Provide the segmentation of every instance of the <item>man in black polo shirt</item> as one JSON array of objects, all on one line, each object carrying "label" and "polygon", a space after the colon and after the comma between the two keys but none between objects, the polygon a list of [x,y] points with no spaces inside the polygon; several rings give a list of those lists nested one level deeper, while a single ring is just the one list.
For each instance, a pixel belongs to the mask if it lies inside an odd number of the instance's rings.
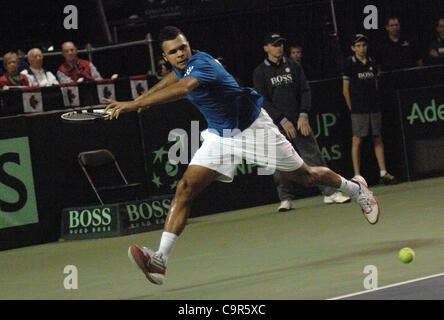
[{"label": "man in black polo shirt", "polygon": [[359,34],[354,36],[351,48],[354,53],[354,55],[347,58],[344,65],[343,86],[343,93],[348,107],[351,112],[352,128],[353,133],[352,144],[352,158],[354,171],[355,175],[360,175],[360,151],[362,138],[369,136],[373,136],[374,150],[380,171],[380,182],[384,184],[393,184],[397,181],[392,175],[387,172],[384,153],[384,146],[381,135],[381,128],[382,120],[380,108],[377,100],[377,66],[375,61],[372,57],[367,57],[368,39],[365,35]]},{"label": "man in black polo shirt", "polygon": [[[284,56],[284,39],[277,33],[269,33],[264,40],[264,47],[267,57],[254,71],[253,78],[254,87],[264,98],[263,106],[274,122],[291,143],[306,163],[315,166],[326,166],[316,140],[313,135],[309,122],[309,111],[311,107],[311,101],[310,88],[300,64]],[[285,211],[293,209],[294,191],[293,183],[287,180],[281,172],[275,171],[274,178],[281,204],[278,210]],[[349,202],[350,198],[331,188],[321,186],[320,190],[324,196],[324,202],[329,204]]]},{"label": "man in black polo shirt", "polygon": [[444,18],[440,18],[442,19],[439,19],[437,24],[436,29],[438,36],[430,45],[428,55],[429,53],[428,60],[429,64],[444,64]]},{"label": "man in black polo shirt", "polygon": [[420,53],[414,41],[404,36],[401,32],[401,28],[399,18],[395,17],[390,17],[387,19],[386,26],[387,36],[382,39],[379,43],[378,53],[377,57],[381,67],[382,71],[386,71],[414,67],[422,65],[422,59],[420,59]]}]

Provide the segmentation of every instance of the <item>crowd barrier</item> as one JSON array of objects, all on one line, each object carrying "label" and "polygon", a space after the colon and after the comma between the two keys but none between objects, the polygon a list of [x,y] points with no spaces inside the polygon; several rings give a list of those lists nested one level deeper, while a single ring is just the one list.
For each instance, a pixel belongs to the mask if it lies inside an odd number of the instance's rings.
[{"label": "crowd barrier", "polygon": [[[116,157],[128,180],[142,183],[143,200],[173,194],[180,178],[187,167],[186,163],[171,163],[168,157],[169,150],[183,146],[190,160],[201,130],[206,128],[205,118],[186,99],[151,108],[142,112],[122,114],[118,121],[106,121],[88,125],[73,125],[60,121],[60,115],[73,107],[64,105],[62,87],[40,88],[43,112],[31,112],[0,117],[0,250],[54,241],[71,232],[63,227],[63,212],[70,208],[89,210],[91,206],[97,207],[97,199],[77,161],[77,156],[80,152],[99,149],[109,149]],[[416,69],[384,74],[381,78],[381,100],[384,118],[384,138],[388,168],[403,181],[443,174],[444,108],[444,82],[442,70]],[[313,130],[328,166],[347,178],[353,175],[350,153],[351,135],[350,116],[342,96],[342,82],[340,78],[311,82],[313,107],[311,120]],[[244,162],[238,165],[234,182],[230,184],[214,182],[193,203],[191,217],[279,202],[271,175],[258,175],[257,166]],[[371,143],[363,148],[362,173],[372,185],[378,181],[378,170]],[[80,106],[97,104],[100,94],[98,90],[101,82],[78,84]],[[3,110],[25,110],[24,95],[30,92],[14,90],[1,93]],[[116,100],[131,99],[131,77],[113,80]],[[91,230],[98,221],[91,211],[83,211],[81,230]],[[297,188],[297,198],[320,194],[316,188],[307,189]],[[98,229],[113,235],[128,232],[113,224],[111,229]],[[163,224],[160,219],[149,227],[158,229]],[[80,216],[72,216],[70,222],[80,222]],[[52,104],[47,101],[58,101],[59,109]],[[112,204],[120,208],[128,203]]]},{"label": "crowd barrier", "polygon": [[0,117],[38,112],[42,112],[92,105],[104,104],[103,98],[122,100],[130,100],[134,99],[144,92],[158,80],[155,76],[137,75],[134,76],[111,79],[56,85],[48,87],[34,87],[12,88],[8,90],[0,91]]}]

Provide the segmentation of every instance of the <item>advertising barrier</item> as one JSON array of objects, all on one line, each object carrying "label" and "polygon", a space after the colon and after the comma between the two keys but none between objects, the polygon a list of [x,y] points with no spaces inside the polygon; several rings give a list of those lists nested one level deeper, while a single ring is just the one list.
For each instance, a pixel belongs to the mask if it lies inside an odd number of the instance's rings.
[{"label": "advertising barrier", "polygon": [[135,76],[112,79],[107,79],[95,81],[87,81],[80,83],[73,83],[63,84],[47,87],[35,87],[13,88],[6,91],[0,91],[0,117],[5,116],[10,116],[28,113],[51,111],[67,108],[73,108],[91,105],[104,104],[104,98],[123,100],[131,100],[136,98],[145,92],[158,80],[155,77],[143,75]]},{"label": "advertising barrier", "polygon": [[397,92],[399,107],[400,121],[402,125],[403,134],[404,154],[409,180],[415,180],[426,176],[444,174],[444,86],[430,87],[405,90],[400,90]]},{"label": "advertising barrier", "polygon": [[168,211],[174,194],[169,194],[150,198],[144,200],[132,201],[101,205],[71,208],[66,208],[62,210],[60,240],[76,240],[98,238],[112,237],[155,230],[163,228]]},{"label": "advertising barrier", "polygon": [[34,186],[33,174],[28,137],[19,137],[0,140],[0,229],[20,226],[39,222]]}]

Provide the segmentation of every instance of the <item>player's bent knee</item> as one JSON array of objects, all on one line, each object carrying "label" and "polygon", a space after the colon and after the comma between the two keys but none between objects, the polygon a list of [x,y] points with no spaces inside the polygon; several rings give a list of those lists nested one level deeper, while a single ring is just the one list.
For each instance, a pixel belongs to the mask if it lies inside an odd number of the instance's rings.
[{"label": "player's bent knee", "polygon": [[193,187],[192,183],[185,178],[181,178],[177,184],[176,195],[176,199],[180,201],[189,202],[190,202],[194,199],[196,195],[193,189]]}]

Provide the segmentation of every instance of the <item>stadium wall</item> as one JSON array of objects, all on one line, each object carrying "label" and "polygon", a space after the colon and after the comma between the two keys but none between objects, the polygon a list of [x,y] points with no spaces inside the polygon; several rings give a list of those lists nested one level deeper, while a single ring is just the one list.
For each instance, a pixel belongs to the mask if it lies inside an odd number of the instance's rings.
[{"label": "stadium wall", "polygon": [[[167,152],[177,141],[168,139],[171,130],[195,139],[207,125],[200,114],[186,99],[142,112],[125,114],[116,121],[78,126],[60,122],[60,114],[67,110],[61,108],[50,111],[9,116],[0,118],[0,250],[55,241],[60,237],[62,209],[97,204],[97,200],[77,161],[78,152],[106,148],[114,153],[129,181],[142,183],[145,197],[160,196],[174,192],[176,183],[186,168],[186,164],[176,165],[168,162]],[[381,75],[381,100],[384,116],[384,136],[388,168],[403,181],[418,179],[443,174],[444,108],[444,71],[442,67],[398,71]],[[349,178],[353,172],[349,153],[351,136],[349,115],[342,96],[342,79],[331,79],[311,83],[313,100],[312,127],[329,167]],[[213,183],[193,202],[192,217],[278,202],[272,176],[258,176],[256,166],[242,162],[232,184]],[[362,160],[363,173],[372,185],[376,183],[378,173],[371,143],[366,143]],[[298,188],[297,198],[318,195],[318,190]],[[187,148],[191,157],[191,142]],[[93,88],[90,94],[98,91]]]}]

